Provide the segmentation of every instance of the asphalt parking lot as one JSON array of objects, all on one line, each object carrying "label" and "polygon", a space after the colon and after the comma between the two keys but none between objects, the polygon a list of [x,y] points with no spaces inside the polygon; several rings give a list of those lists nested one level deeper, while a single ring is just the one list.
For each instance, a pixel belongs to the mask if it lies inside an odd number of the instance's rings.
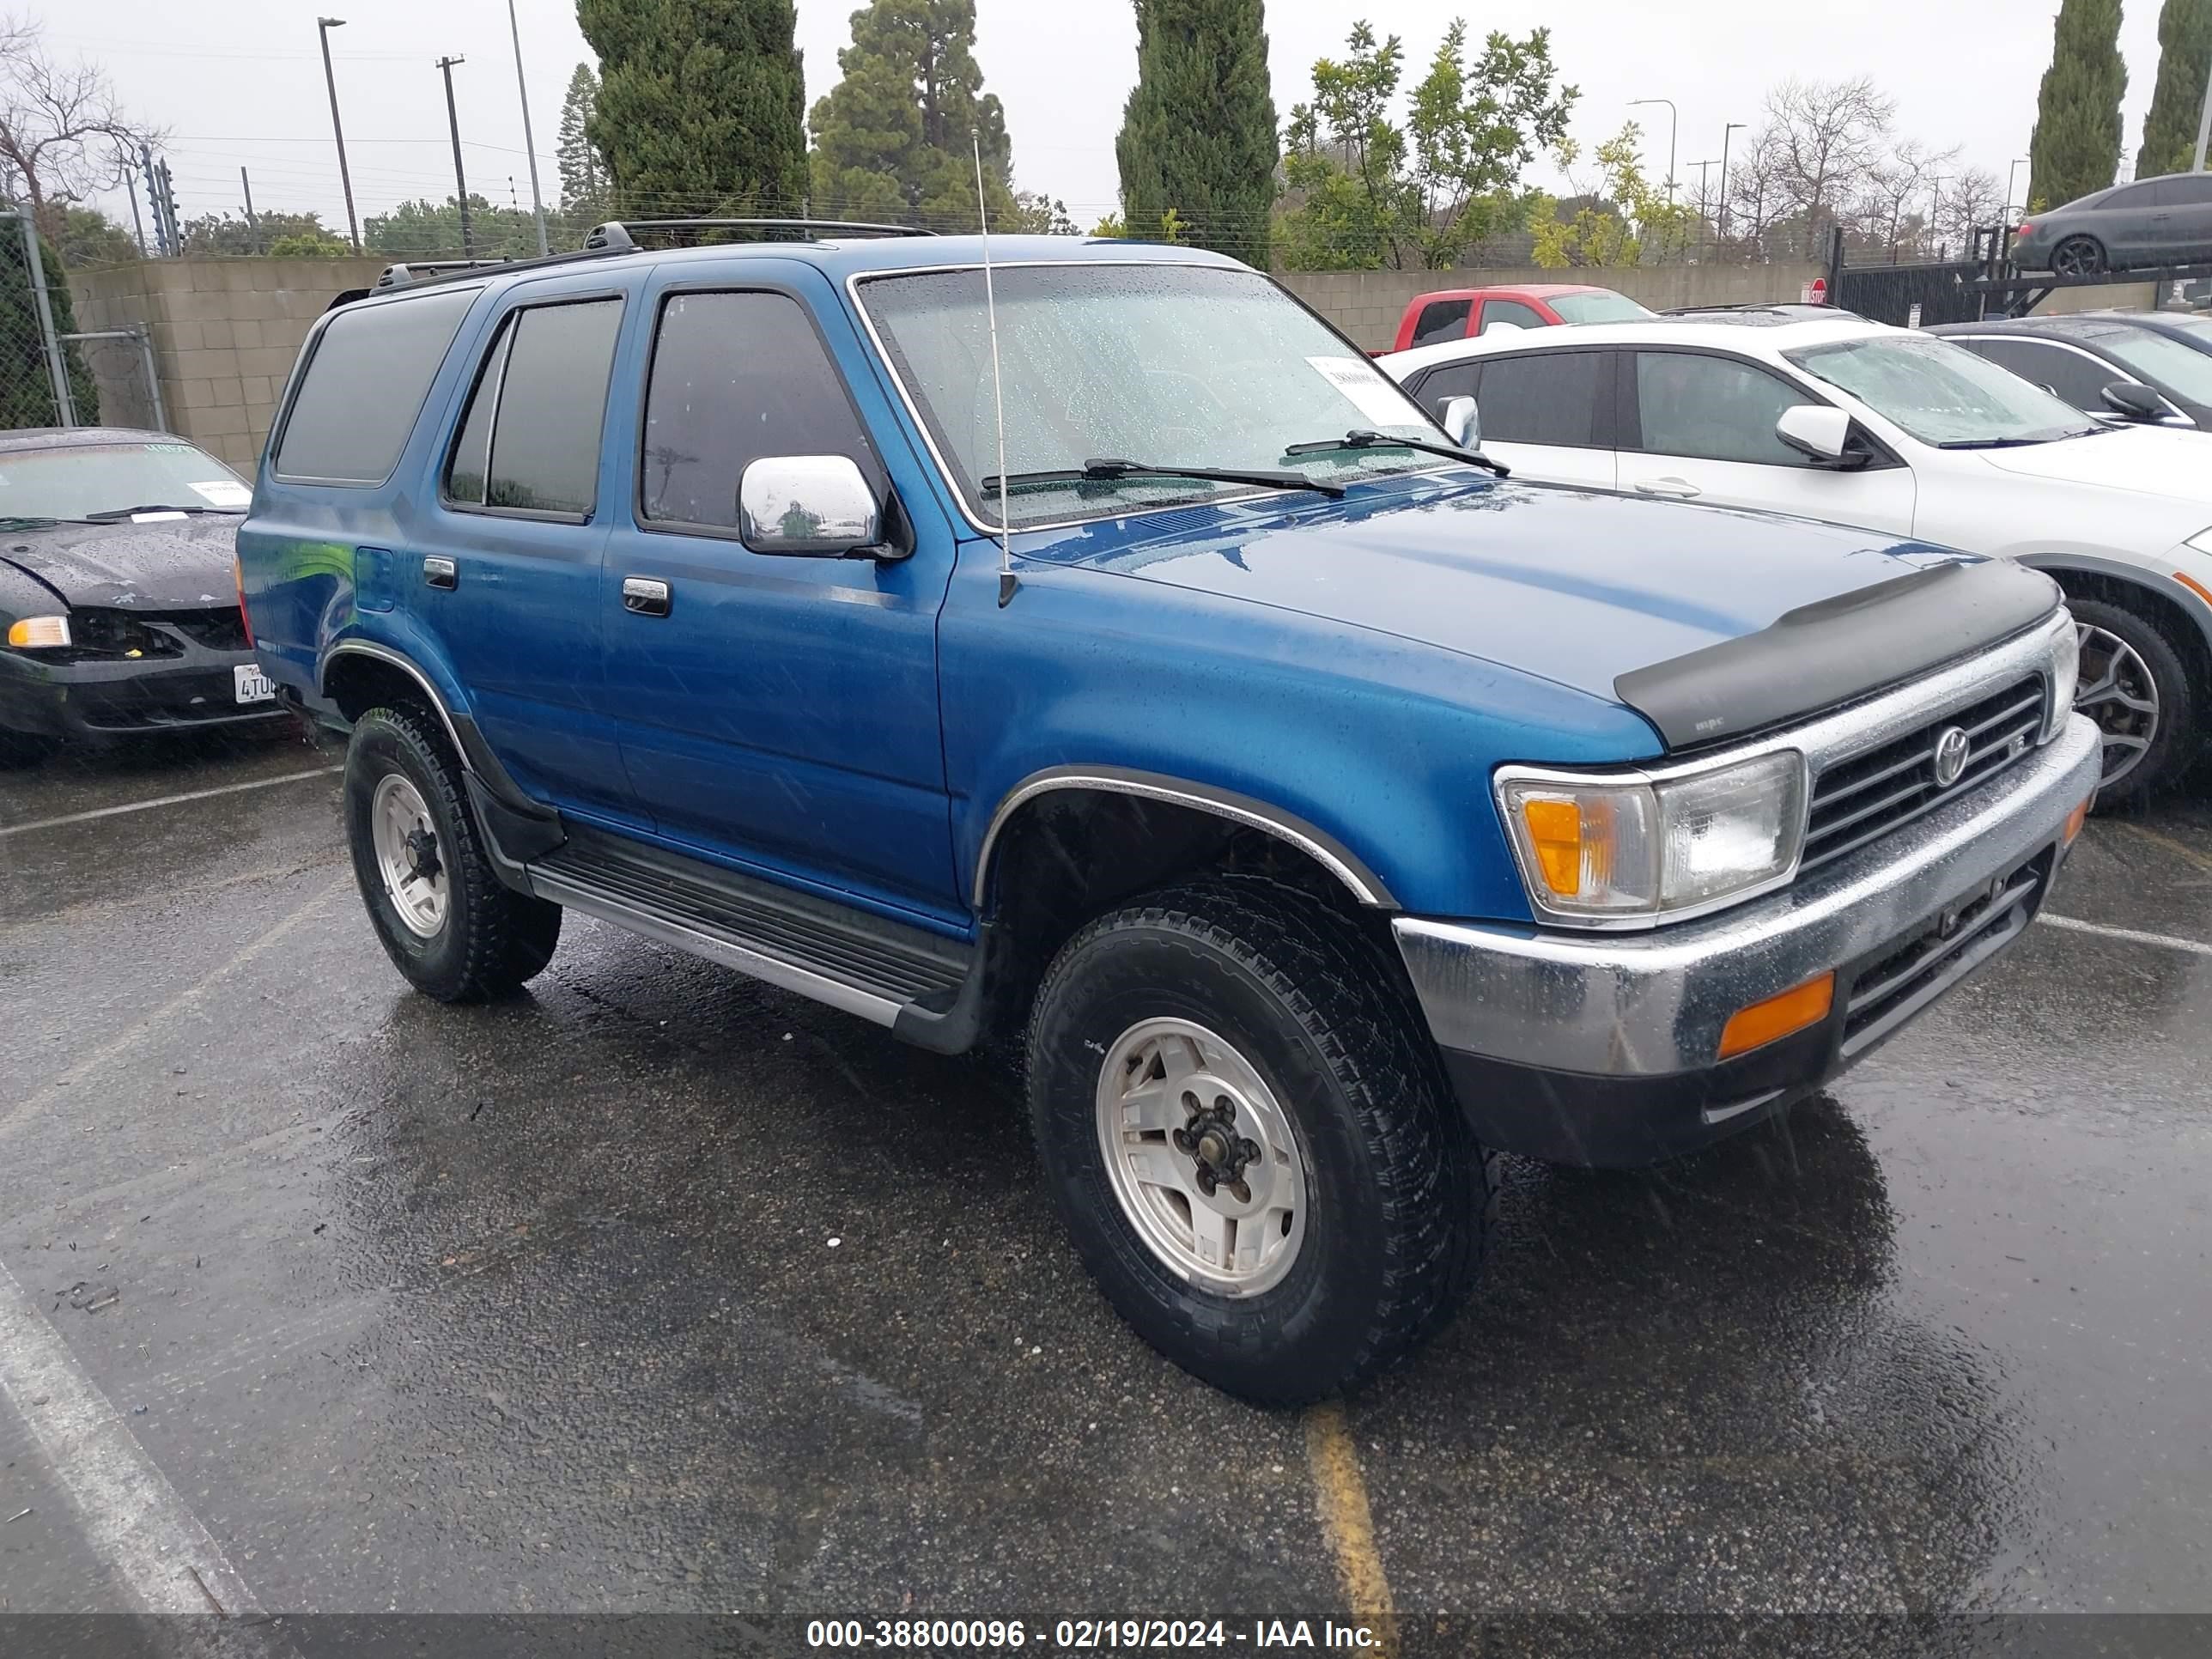
[{"label": "asphalt parking lot", "polygon": [[[144,750],[0,777],[0,1612],[56,1614],[139,1608],[200,1613],[717,1614],[721,1651],[804,1652],[810,1619],[1223,1619],[1233,1650],[1261,1619],[1367,1625],[1402,1653],[1718,1650],[2056,1651],[2081,1625],[1960,1615],[2212,1613],[2212,809],[2205,787],[2139,819],[2093,822],[2043,922],[2005,959],[1807,1109],[1700,1158],[1634,1176],[1511,1167],[1486,1287],[1434,1348],[1338,1410],[1262,1414],[1206,1389],[1155,1358],[1091,1291],[1044,1204],[1023,1123],[980,1067],[910,1051],[862,1023],[573,916],[558,957],[525,1000],[446,1009],[409,993],[361,916],[336,815],[337,750],[290,739]],[[2203,1651],[2212,1622],[2098,1622],[2099,1652]],[[261,1626],[307,1653],[324,1626]]]}]

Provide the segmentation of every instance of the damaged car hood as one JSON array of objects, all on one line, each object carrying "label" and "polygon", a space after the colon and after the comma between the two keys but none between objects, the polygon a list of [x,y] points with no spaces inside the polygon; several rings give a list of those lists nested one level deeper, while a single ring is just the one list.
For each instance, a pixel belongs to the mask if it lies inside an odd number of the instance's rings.
[{"label": "damaged car hood", "polygon": [[156,611],[207,608],[234,600],[234,541],[240,514],[212,514],[138,524],[65,524],[46,529],[0,532],[0,560],[42,584],[70,605]]}]

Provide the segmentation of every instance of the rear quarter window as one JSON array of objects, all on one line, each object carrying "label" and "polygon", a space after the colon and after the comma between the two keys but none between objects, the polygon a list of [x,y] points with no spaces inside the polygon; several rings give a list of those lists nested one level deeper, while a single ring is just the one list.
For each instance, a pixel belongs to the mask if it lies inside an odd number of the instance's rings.
[{"label": "rear quarter window", "polygon": [[479,289],[418,296],[336,313],[318,336],[278,436],[272,465],[276,477],[293,481],[374,486],[389,477],[422,405],[432,381]]}]

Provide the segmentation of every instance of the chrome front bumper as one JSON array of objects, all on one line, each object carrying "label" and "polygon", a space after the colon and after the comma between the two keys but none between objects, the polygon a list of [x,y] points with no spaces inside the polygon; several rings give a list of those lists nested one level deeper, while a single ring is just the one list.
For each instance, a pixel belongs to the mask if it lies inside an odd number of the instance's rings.
[{"label": "chrome front bumper", "polygon": [[[1722,1030],[1735,1012],[1833,969],[1874,968],[1896,945],[1929,930],[1964,900],[1984,893],[2048,851],[2029,914],[2055,872],[2065,820],[2096,788],[2100,742],[2091,721],[2072,715],[2054,738],[1998,776],[1796,886],[1708,918],[1639,934],[1593,934],[1405,918],[1394,921],[1395,937],[1434,1039],[1447,1054],[1489,1065],[1495,1079],[1546,1078],[1547,1111],[1571,1109],[1573,1091],[1558,1074],[1598,1082],[1714,1077],[1744,1062],[1717,1060]],[[1863,1042],[1846,1043],[1843,1025],[1848,985],[1838,982],[1834,1025],[1824,1047],[1804,1049],[1791,1079],[1754,1066],[1739,1074],[1738,1102],[1725,1080],[1692,1093],[1706,1123],[1718,1124],[1795,1086],[1801,1094],[1904,1022],[1891,1019]],[[1981,952],[1989,956],[2018,933],[2016,927]],[[1454,1067],[1463,1098],[1469,1090],[1464,1067]]]}]

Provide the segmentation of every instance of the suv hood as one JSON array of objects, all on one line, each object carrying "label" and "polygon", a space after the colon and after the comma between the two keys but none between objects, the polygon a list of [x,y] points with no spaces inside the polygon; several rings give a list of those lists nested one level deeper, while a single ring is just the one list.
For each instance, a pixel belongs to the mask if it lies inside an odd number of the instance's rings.
[{"label": "suv hood", "polygon": [[2212,507],[2212,447],[2203,432],[2130,425],[2091,435],[1979,453],[1990,465],[2011,475],[2079,485],[2100,486]]},{"label": "suv hood", "polygon": [[144,524],[64,525],[50,530],[0,532],[0,561],[21,571],[52,590],[68,605],[158,611],[198,609],[235,603],[233,563],[238,515],[210,515]]},{"label": "suv hood", "polygon": [[[1358,487],[1340,502],[1265,501],[1080,526],[1025,554],[1328,618],[1468,655],[1639,708],[1674,748],[1732,737],[1894,684],[2018,631],[2051,611],[2057,595],[2047,578],[2003,562],[1989,562],[1873,532],[1729,509],[1646,501],[1542,484],[1468,483],[1462,472]],[[1974,579],[1936,582],[1960,566]],[[1880,590],[1879,611],[1859,603]]]}]

